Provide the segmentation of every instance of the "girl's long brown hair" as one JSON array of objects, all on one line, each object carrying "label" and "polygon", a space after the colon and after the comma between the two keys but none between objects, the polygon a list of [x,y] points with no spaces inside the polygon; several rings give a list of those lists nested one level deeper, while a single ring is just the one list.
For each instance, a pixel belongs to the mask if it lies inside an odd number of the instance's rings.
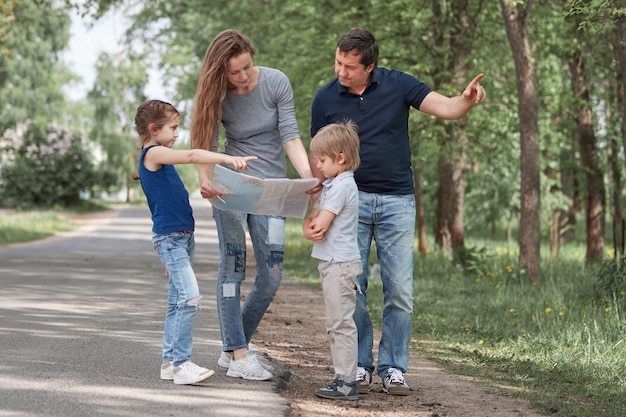
[{"label": "girl's long brown hair", "polygon": [[140,139],[140,147],[150,140],[150,125],[152,124],[158,129],[163,128],[168,121],[172,119],[173,116],[179,115],[178,110],[170,103],[159,100],[148,100],[141,104],[137,109],[135,119],[135,127]]},{"label": "girl's long brown hair", "polygon": [[218,34],[212,41],[207,50],[197,85],[195,105],[192,114],[190,133],[190,143],[192,148],[198,148],[212,150],[212,140],[218,129],[218,125],[221,120],[222,104],[226,96],[228,87],[227,74],[228,62],[231,58],[236,57],[243,53],[248,52],[254,58],[255,50],[250,41],[246,36],[235,30],[227,30]]}]

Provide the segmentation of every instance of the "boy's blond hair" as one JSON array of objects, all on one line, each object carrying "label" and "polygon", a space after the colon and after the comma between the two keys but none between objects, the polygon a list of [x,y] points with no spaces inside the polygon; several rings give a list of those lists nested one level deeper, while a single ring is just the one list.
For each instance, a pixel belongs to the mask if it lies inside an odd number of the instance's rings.
[{"label": "boy's blond hair", "polygon": [[332,158],[335,162],[341,152],[346,160],[346,170],[354,171],[360,166],[360,161],[359,150],[360,146],[357,125],[351,121],[345,121],[327,125],[320,129],[315,136],[311,139],[310,148],[310,152],[312,156],[326,156]]}]

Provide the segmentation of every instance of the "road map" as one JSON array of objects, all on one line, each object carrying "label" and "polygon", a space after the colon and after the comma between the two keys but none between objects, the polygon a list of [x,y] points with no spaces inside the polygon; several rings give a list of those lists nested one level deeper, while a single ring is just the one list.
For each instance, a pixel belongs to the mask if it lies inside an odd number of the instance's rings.
[{"label": "road map", "polygon": [[274,215],[298,218],[305,218],[310,196],[304,192],[314,187],[317,182],[317,178],[301,179],[290,179],[284,178],[262,179],[228,169],[216,164],[212,180],[212,187],[222,195],[209,199],[212,205],[220,209],[240,211],[255,214]]}]

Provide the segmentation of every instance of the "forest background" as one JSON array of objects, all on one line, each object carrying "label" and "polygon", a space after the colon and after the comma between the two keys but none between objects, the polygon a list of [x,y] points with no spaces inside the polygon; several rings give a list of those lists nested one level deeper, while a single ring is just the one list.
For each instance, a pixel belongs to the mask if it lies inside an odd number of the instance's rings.
[{"label": "forest background", "polygon": [[[249,35],[257,50],[256,64],[282,69],[292,82],[302,139],[308,144],[311,100],[318,89],[333,78],[336,39],[352,27],[368,27],[380,43],[380,66],[398,69],[414,75],[444,95],[458,95],[474,76],[483,72],[488,99],[460,121],[439,121],[414,110],[409,118],[418,209],[417,252],[425,258],[433,252],[462,269],[466,278],[477,280],[475,274],[493,274],[481,242],[498,242],[508,256],[502,267],[512,282],[539,285],[547,279],[555,279],[555,269],[568,245],[582,244],[576,268],[562,271],[582,270],[589,283],[591,308],[611,313],[611,332],[597,360],[608,360],[604,354],[617,347],[622,356],[611,356],[611,386],[624,388],[624,273],[621,260],[624,254],[623,179],[625,173],[626,107],[624,96],[626,77],[626,0],[555,1],[539,0],[429,0],[263,1],[183,0],[171,3],[158,0],[5,0],[0,3],[0,206],[20,209],[74,206],[85,200],[121,192],[128,202],[139,198],[138,184],[129,179],[136,169],[137,149],[133,124],[134,110],[144,100],[151,69],[158,66],[170,101],[183,112],[183,128],[188,124],[202,59],[211,39],[222,30],[233,27]],[[69,43],[71,15],[78,12],[87,21],[95,21],[114,8],[130,22],[119,52],[104,52],[98,57],[95,80],[85,99],[71,100],[66,93],[77,77],[61,58]],[[197,185],[194,167],[179,169],[190,190]],[[553,300],[532,318],[553,312]],[[561,296],[569,278],[563,275],[558,284]],[[465,332],[475,334],[480,325],[465,325]],[[575,319],[588,326],[589,312]],[[589,342],[589,327],[577,334]],[[512,308],[509,318],[520,313]]]}]

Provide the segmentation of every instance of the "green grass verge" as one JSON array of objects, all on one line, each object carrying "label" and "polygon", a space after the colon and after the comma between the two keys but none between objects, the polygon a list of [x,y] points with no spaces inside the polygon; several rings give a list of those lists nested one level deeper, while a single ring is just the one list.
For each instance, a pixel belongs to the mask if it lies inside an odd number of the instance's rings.
[{"label": "green grass verge", "polygon": [[54,235],[58,233],[70,231],[76,229],[78,225],[70,221],[64,213],[85,213],[103,210],[107,208],[109,204],[98,200],[93,200],[76,207],[60,210],[23,211],[13,210],[4,210],[0,211],[0,245],[32,241],[38,240]]},{"label": "green grass verge", "polygon": [[[463,262],[454,263],[436,251],[416,259],[414,281],[414,304],[413,347],[455,373],[472,376],[487,384],[502,388],[502,395],[526,397],[539,413],[559,417],[624,417],[626,410],[626,269],[608,258],[597,265],[586,265],[584,261],[584,246],[573,243],[563,248],[557,260],[542,260],[542,281],[535,285],[518,272],[518,252],[502,243],[474,240],[462,257]],[[310,256],[312,244],[302,238],[300,222],[288,220],[285,271],[287,275],[316,288],[320,288],[315,261]],[[369,309],[376,326],[381,326],[382,291],[380,278],[371,278],[368,291]]]},{"label": "green grass verge", "polygon": [[60,232],[70,231],[74,229],[77,225],[67,220],[59,214],[47,212],[40,212],[34,213],[30,212],[28,213],[10,213],[0,215],[0,245],[38,240],[54,235]]}]

